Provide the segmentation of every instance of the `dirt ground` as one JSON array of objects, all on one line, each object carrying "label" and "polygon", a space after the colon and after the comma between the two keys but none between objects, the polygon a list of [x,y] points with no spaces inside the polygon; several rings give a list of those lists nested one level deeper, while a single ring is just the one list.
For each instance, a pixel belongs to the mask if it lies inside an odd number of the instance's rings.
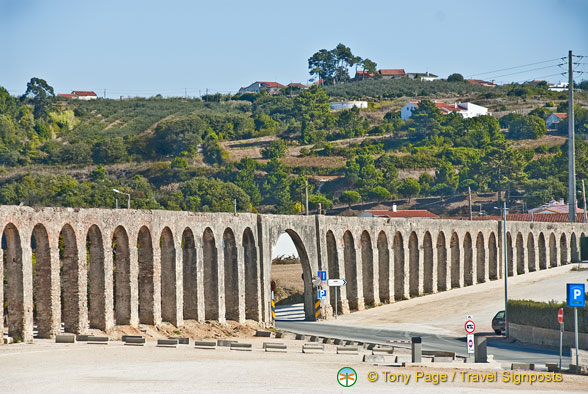
[{"label": "dirt ground", "polygon": [[302,266],[297,262],[296,264],[273,264],[271,272],[271,280],[276,282],[277,288],[273,295],[277,305],[303,302],[304,284],[301,276],[302,274]]},{"label": "dirt ground", "polygon": [[[246,352],[231,351],[225,347],[209,350],[194,349],[192,345],[181,345],[176,348],[159,348],[150,340],[142,347],[125,346],[120,342],[113,342],[107,345],[76,344],[57,344],[47,340],[40,340],[33,344],[20,344],[0,346],[0,389],[6,393],[179,393],[343,393],[348,392],[371,393],[463,393],[482,392],[486,393],[586,392],[588,376],[563,375],[560,383],[524,383],[504,382],[499,378],[512,372],[504,370],[496,362],[482,365],[454,363],[441,365],[425,364],[400,367],[362,363],[363,356],[371,352],[362,349],[358,355],[336,354],[335,345],[326,345],[324,354],[305,354],[301,352],[302,341],[252,338],[243,342],[252,344],[253,350]],[[352,367],[356,373],[356,383],[349,389],[338,384],[339,371],[344,367]],[[265,353],[262,348],[262,342],[285,342],[288,353]],[[461,377],[471,375],[497,374],[499,382],[471,382]],[[417,373],[441,377],[444,373],[448,381],[435,384],[422,378],[417,382]],[[520,374],[550,376],[547,372],[513,371]],[[407,382],[392,381],[385,376],[405,376]]]}]

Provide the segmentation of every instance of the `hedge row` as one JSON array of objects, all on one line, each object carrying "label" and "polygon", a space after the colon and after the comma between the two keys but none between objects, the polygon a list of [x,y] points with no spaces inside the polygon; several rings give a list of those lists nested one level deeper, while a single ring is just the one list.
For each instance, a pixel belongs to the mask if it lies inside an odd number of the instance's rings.
[{"label": "hedge row", "polygon": [[[574,313],[573,308],[567,307],[565,303],[558,303],[553,301],[547,302],[540,302],[528,300],[508,300],[508,322],[512,323],[537,327],[559,330],[559,324],[557,318],[558,309],[564,307],[564,323],[565,331],[574,331]],[[579,332],[588,333],[588,307],[583,308],[578,308],[578,322]]]}]

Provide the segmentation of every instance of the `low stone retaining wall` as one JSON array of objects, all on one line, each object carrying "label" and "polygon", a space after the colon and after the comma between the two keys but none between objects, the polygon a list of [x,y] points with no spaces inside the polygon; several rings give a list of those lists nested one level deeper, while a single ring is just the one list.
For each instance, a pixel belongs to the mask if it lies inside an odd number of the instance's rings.
[{"label": "low stone retaining wall", "polygon": [[[509,323],[509,335],[513,338],[523,342],[534,344],[559,347],[559,339],[560,335],[559,330],[555,330],[531,326]],[[575,345],[573,331],[565,331],[563,338],[563,347],[574,347]],[[579,332],[579,345],[580,349],[588,350],[588,334]]]}]

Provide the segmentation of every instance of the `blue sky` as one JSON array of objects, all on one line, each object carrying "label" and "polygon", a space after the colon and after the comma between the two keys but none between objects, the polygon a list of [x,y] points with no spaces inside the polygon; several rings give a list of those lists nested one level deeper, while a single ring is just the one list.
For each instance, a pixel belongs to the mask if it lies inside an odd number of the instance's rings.
[{"label": "blue sky", "polygon": [[[183,96],[185,88],[190,96],[213,92],[232,92],[256,80],[275,80],[282,83],[306,82],[308,78],[307,59],[320,48],[332,49],[340,42],[350,47],[354,54],[372,59],[382,68],[403,68],[409,71],[429,71],[444,77],[457,71],[466,76],[566,56],[569,49],[588,56],[588,0],[505,1],[321,1],[180,1],[118,0],[84,1],[0,0],[0,84],[14,94],[22,94],[32,76],[44,78],[59,92],[78,90],[94,90],[102,96],[104,88],[108,97],[129,96],[149,96],[160,93],[166,96]],[[520,81],[551,75],[546,79],[556,82],[564,79],[553,61],[526,68],[548,68],[496,78],[498,82]],[[523,69],[478,75],[486,80]],[[587,73],[576,79],[588,79]]]}]

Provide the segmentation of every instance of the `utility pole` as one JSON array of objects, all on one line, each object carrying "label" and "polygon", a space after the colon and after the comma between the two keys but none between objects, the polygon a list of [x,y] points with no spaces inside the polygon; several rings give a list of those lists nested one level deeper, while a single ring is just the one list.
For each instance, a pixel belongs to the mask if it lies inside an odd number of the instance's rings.
[{"label": "utility pole", "polygon": [[506,228],[507,218],[507,204],[505,200],[503,211],[503,238],[502,243],[503,253],[504,267],[503,271],[504,279],[504,291],[505,313],[504,317],[505,323],[505,335],[507,339],[509,336],[509,325],[507,317],[508,291],[508,266],[507,243],[507,232]]},{"label": "utility pole", "polygon": [[103,96],[104,100],[106,97],[106,89],[104,89]]},{"label": "utility pole", "polygon": [[568,107],[568,147],[569,149],[568,154],[569,158],[568,169],[569,173],[568,190],[569,194],[568,198],[569,202],[569,222],[576,222],[576,213],[577,209],[576,196],[575,156],[574,122],[573,88],[573,57],[572,52],[570,49],[568,60],[568,75],[569,79],[568,86],[569,98]]},{"label": "utility pole", "polygon": [[187,99],[187,88],[185,88],[185,99]]},{"label": "utility pole", "polygon": [[583,215],[584,223],[588,223],[588,219],[586,210],[587,206],[586,204],[585,185],[584,178],[582,181],[582,186],[583,204]]},{"label": "utility pole", "polygon": [[472,219],[472,210],[471,193],[471,187],[468,186],[468,201],[469,217],[470,222]]}]

